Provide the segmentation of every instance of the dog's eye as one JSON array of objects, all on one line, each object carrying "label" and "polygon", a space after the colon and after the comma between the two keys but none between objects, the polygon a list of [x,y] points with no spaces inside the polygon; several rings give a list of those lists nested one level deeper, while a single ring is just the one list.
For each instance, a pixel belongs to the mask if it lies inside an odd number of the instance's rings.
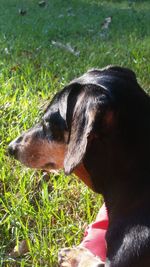
[{"label": "dog's eye", "polygon": [[47,134],[49,126],[49,123],[44,120],[42,120],[42,126],[44,135],[48,135]]}]

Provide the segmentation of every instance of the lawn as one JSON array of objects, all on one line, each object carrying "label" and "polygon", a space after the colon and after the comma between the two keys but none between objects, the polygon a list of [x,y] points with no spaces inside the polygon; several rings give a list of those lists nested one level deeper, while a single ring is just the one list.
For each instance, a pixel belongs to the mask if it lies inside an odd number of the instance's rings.
[{"label": "lawn", "polygon": [[[0,266],[7,267],[25,267],[53,267],[57,266],[57,253],[59,248],[80,244],[85,226],[94,219],[98,210],[102,203],[102,197],[95,194],[74,176],[65,177],[63,172],[58,175],[48,175],[26,168],[7,156],[7,146],[11,140],[40,120],[45,103],[71,79],[94,67],[100,68],[110,64],[115,64],[132,68],[137,74],[139,83],[149,92],[150,88],[149,78],[150,68],[150,1],[131,1],[71,0],[47,0],[46,5],[41,7],[38,0],[1,0],[0,15]],[[24,239],[29,247],[29,252],[20,255],[12,256],[12,250],[16,245],[16,252]],[[111,16],[111,22],[108,27],[103,28],[104,19]]]}]

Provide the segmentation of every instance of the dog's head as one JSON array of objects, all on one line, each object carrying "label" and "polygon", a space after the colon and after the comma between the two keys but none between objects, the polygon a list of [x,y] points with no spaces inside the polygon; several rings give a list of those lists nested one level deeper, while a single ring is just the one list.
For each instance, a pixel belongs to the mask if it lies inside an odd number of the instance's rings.
[{"label": "dog's head", "polygon": [[10,143],[9,148],[9,153],[28,167],[46,170],[57,169],[64,169],[65,173],[69,174],[75,170],[83,161],[95,140],[101,140],[104,144],[106,139],[112,137],[118,130],[118,118],[117,118],[121,104],[125,102],[124,97],[129,102],[130,97],[137,86],[135,75],[133,72],[127,69],[118,67],[108,67],[101,70],[92,70],[86,73],[82,76],[74,80],[61,91],[57,94],[47,108],[45,113],[41,122]]}]

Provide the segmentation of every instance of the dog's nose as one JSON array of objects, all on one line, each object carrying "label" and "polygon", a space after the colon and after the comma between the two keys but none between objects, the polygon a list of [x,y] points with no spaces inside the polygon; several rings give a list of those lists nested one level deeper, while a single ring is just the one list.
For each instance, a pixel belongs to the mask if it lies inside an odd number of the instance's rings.
[{"label": "dog's nose", "polygon": [[15,157],[13,158],[17,158],[17,147],[14,145],[10,143],[10,145],[8,147],[8,151],[9,155]]},{"label": "dog's nose", "polygon": [[23,139],[23,135],[20,136],[11,142],[8,147],[8,153],[11,157],[12,156],[17,159],[18,152],[20,143],[21,143]]}]

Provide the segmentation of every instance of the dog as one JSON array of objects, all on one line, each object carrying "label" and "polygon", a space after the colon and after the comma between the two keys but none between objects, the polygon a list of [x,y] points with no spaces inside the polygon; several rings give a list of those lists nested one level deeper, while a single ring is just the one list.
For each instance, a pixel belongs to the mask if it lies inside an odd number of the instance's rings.
[{"label": "dog", "polygon": [[[60,266],[80,266],[131,267],[146,267],[150,266],[150,154],[150,98],[138,84],[135,73],[129,69],[117,66],[109,66],[103,69],[92,69],[80,77],[73,80],[59,92],[55,95],[45,112],[42,121],[10,143],[8,150],[10,154],[26,166],[47,171],[52,170],[64,169],[66,175],[74,173],[88,186],[94,191],[103,195],[107,207],[109,219],[109,227],[106,235],[107,249],[107,259],[105,265],[99,261],[90,263],[87,257],[82,265],[76,262],[77,254],[81,255],[85,252],[81,248],[77,249],[76,253],[66,250],[60,253]],[[77,263],[75,265],[67,263],[71,254],[75,255],[72,261]]]}]

